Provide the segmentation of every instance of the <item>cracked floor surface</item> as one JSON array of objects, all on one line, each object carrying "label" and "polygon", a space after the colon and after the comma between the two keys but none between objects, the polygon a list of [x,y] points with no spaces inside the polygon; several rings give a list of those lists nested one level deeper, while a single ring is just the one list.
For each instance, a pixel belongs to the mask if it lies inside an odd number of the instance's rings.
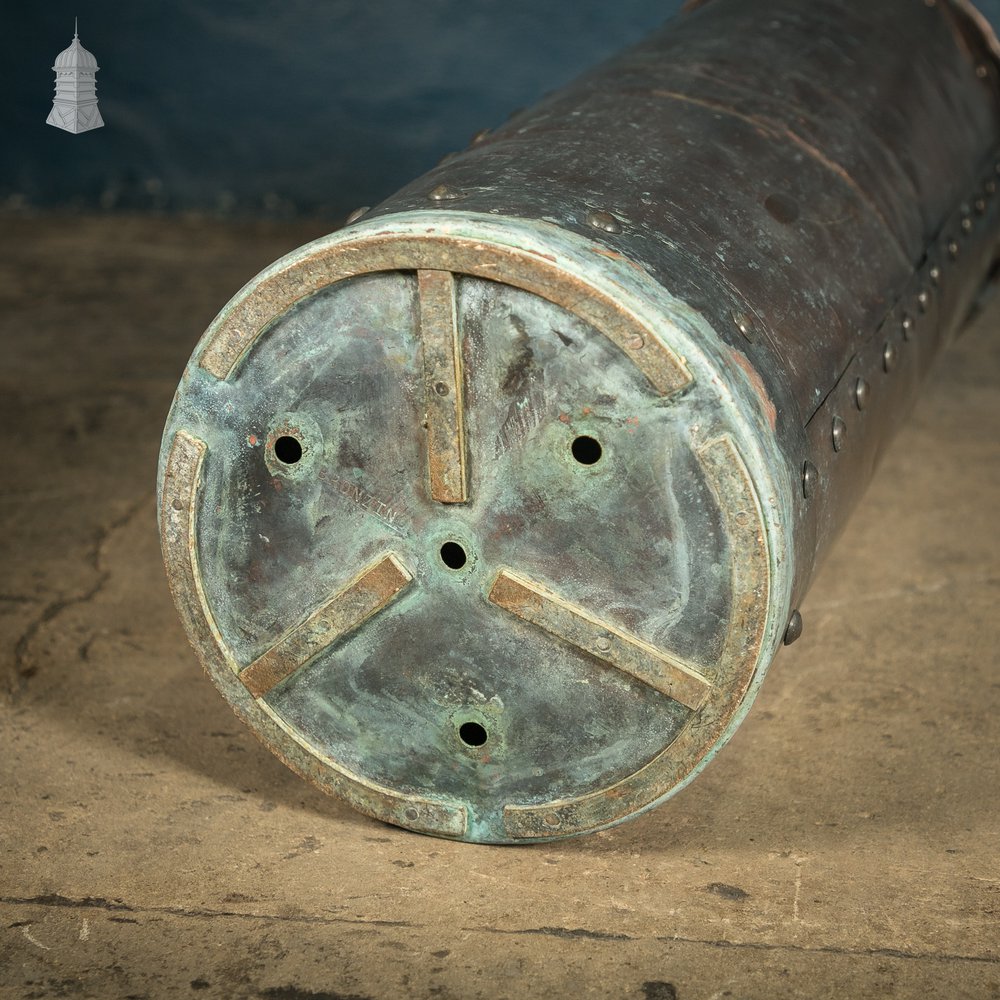
[{"label": "cracked floor surface", "polygon": [[5,359],[0,404],[8,434],[0,502],[0,775],[0,996],[317,998],[602,996],[656,1000],[817,996],[1000,997],[1000,531],[1000,299],[946,355],[803,606],[805,635],[780,655],[746,724],[706,772],[666,806],[613,831],[556,845],[493,849],[429,839],[369,821],[295,778],[243,729],[199,669],[170,604],[157,546],[153,494],[159,433],[180,371],[201,331],[229,296],[262,266],[323,231],[322,225],[232,225],[182,220],[73,218],[6,219],[0,235],[0,321]]}]

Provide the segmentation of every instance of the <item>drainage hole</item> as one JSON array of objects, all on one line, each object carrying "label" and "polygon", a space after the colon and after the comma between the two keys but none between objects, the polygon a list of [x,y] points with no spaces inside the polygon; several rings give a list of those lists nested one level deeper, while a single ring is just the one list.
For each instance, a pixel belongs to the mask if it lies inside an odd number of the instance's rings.
[{"label": "drainage hole", "polygon": [[592,465],[599,461],[602,455],[602,445],[594,438],[587,435],[581,435],[574,439],[571,446],[571,452],[576,461],[584,465]]},{"label": "drainage hole", "polygon": [[462,724],[459,729],[459,735],[462,741],[467,745],[473,747],[478,747],[482,746],[486,743],[488,736],[486,729],[480,724],[476,722],[469,721]]},{"label": "drainage hole", "polygon": [[274,453],[277,459],[283,463],[289,465],[297,463],[302,457],[303,451],[301,443],[294,437],[288,435],[284,435],[277,438],[274,443]]},{"label": "drainage hole", "polygon": [[440,556],[444,564],[449,568],[455,570],[461,569],[467,563],[467,556],[463,547],[455,541],[447,541],[441,547],[440,552]]}]

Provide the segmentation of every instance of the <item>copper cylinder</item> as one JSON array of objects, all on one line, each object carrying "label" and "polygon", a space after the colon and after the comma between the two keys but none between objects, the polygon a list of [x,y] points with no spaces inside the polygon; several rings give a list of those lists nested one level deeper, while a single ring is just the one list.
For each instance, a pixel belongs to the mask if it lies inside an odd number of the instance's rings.
[{"label": "copper cylinder", "polygon": [[801,632],[800,599],[940,350],[963,324],[993,264],[997,245],[1000,119],[995,41],[968,4],[928,0],[710,0],[491,132],[344,228],[287,256],[246,285],[221,312],[194,352],[167,423],[160,469],[161,529],[168,574],[181,617],[208,672],[242,719],[295,770],[375,817],[423,832],[472,841],[519,842],[569,836],[606,827],[662,801],[695,776],[742,720],[778,648]]}]

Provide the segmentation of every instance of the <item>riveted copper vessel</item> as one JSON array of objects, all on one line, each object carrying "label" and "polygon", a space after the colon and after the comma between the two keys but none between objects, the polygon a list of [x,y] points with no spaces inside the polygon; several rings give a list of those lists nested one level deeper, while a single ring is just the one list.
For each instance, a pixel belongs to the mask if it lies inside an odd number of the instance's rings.
[{"label": "riveted copper vessel", "polygon": [[658,803],[689,781],[738,726],[778,648],[803,630],[797,603],[939,351],[963,324],[994,261],[998,234],[998,78],[993,39],[966,3],[710,0],[490,133],[338,232],[294,252],[255,278],[225,307],[194,352],[167,424],[160,468],[162,545],[179,613],[209,674],[237,712],[289,766],[373,816],[420,831],[472,841],[517,842],[569,836],[608,826]]}]

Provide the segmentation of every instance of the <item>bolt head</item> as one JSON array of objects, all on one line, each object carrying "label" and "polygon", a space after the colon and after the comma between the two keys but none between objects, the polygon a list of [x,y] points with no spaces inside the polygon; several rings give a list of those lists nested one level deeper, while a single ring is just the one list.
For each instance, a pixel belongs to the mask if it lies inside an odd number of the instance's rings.
[{"label": "bolt head", "polygon": [[842,450],[846,439],[847,427],[842,418],[838,417],[834,417],[832,421],[831,430],[831,437],[834,450],[838,452]]},{"label": "bolt head", "polygon": [[734,323],[740,332],[748,342],[752,342],[752,336],[753,328],[752,323],[745,313],[739,312],[732,312],[732,318]]},{"label": "bolt head", "polygon": [[461,192],[457,192],[445,184],[440,184],[431,190],[428,194],[429,200],[437,202],[453,200],[463,197]]},{"label": "bolt head", "polygon": [[854,391],[854,400],[858,410],[864,410],[870,398],[870,384],[863,378],[858,378],[855,384]]},{"label": "bolt head", "polygon": [[819,485],[819,474],[814,464],[809,461],[803,463],[802,478],[802,490],[804,498],[808,500],[814,495]]},{"label": "bolt head", "polygon": [[883,351],[883,367],[886,373],[891,371],[895,364],[897,357],[897,351],[895,345],[891,342],[886,342]]},{"label": "bolt head", "polygon": [[783,639],[784,645],[790,645],[801,637],[803,629],[803,621],[800,612],[796,609],[792,613],[789,619]]},{"label": "bolt head", "polygon": [[605,232],[614,234],[623,232],[621,223],[615,216],[608,212],[600,210],[592,210],[587,213],[586,221],[591,227]]}]

